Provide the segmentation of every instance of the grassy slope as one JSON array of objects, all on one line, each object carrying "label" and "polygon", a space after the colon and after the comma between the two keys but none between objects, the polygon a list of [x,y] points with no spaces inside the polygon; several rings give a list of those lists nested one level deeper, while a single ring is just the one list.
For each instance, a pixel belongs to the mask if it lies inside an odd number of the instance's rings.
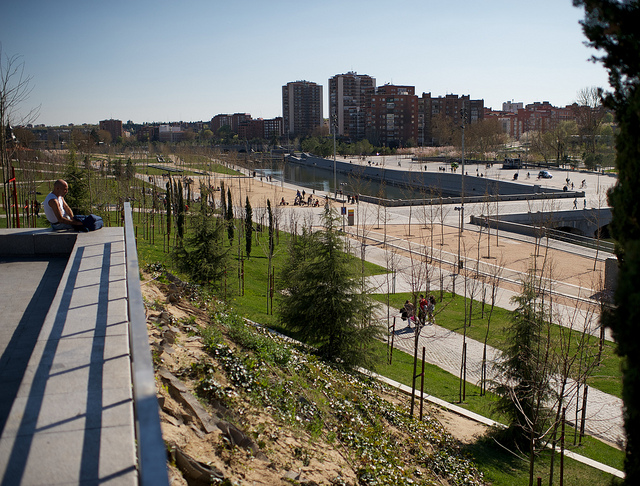
[{"label": "grassy slope", "polygon": [[[233,254],[226,286],[226,301],[244,317],[281,331],[287,331],[281,327],[277,315],[267,314],[267,295],[266,280],[268,261],[264,248],[266,235],[257,235],[250,259],[245,261],[244,296],[237,276],[237,253]],[[495,484],[520,484],[527,478],[526,462],[515,459],[489,442],[470,447],[469,451],[490,480]],[[457,402],[459,397],[459,379],[435,366],[426,364],[425,392],[451,402]],[[413,367],[413,357],[395,350],[392,365],[386,365],[387,347],[381,342],[378,349],[381,364],[376,371],[390,378],[410,386]],[[573,449],[578,453],[602,462],[618,469],[622,469],[624,456],[622,452],[587,436],[583,441],[583,445]],[[480,414],[501,420],[492,407],[495,397],[490,394],[482,398],[476,385],[466,384],[466,402],[460,405]],[[592,478],[591,484],[608,484],[610,476],[573,461],[567,461],[568,475],[574,477],[574,481],[566,477],[565,484],[584,484],[585,477]],[[171,268],[171,256],[159,246],[160,236],[156,235],[156,245],[150,245],[139,237],[137,241],[141,262],[161,262]],[[458,297],[455,301],[459,306],[451,304],[447,309],[452,315],[446,318],[444,312],[438,315],[438,324],[460,330],[462,299]],[[274,257],[273,264],[277,275],[286,255],[287,233],[281,233]],[[481,341],[485,336],[479,319],[473,319],[470,336]],[[508,312],[497,308],[492,318],[492,329],[498,329],[497,321],[508,318]],[[541,472],[548,463],[549,453],[542,453],[539,461]],[[367,263],[367,272],[371,275],[385,270]],[[406,300],[406,295],[399,294],[392,296],[394,306]],[[492,340],[491,345],[500,344]]]}]

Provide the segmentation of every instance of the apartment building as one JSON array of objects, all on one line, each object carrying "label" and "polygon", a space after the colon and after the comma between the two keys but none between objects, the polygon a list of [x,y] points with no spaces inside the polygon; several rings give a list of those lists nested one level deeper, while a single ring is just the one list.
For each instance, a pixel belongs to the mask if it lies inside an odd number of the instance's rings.
[{"label": "apartment building", "polygon": [[349,72],[345,74],[338,74],[329,79],[329,102],[330,132],[354,142],[365,138],[366,126],[366,115],[365,108],[367,91],[376,87],[376,79],[367,75],[359,75],[355,72]]},{"label": "apartment building", "polygon": [[123,125],[121,120],[110,119],[108,120],[103,120],[99,122],[99,129],[109,132],[111,136],[112,141],[115,142],[119,137],[124,137]]},{"label": "apartment building", "polygon": [[504,110],[506,104],[503,104],[503,111],[494,111],[490,109],[485,109],[485,118],[493,117],[498,118],[505,133],[515,139],[519,139],[525,132],[536,132],[543,133],[555,129],[560,122],[574,120],[576,119],[576,105],[569,105],[561,108],[553,106],[547,101],[530,103],[514,111],[508,110]]},{"label": "apartment building", "polygon": [[365,133],[368,140],[375,145],[382,145],[392,147],[404,146],[410,141],[416,142],[418,135],[418,125],[417,121],[418,109],[418,98],[415,94],[415,87],[385,84],[385,85],[368,89],[366,96],[366,126]]},{"label": "apartment building", "polygon": [[263,138],[267,140],[271,139],[275,137],[279,139],[283,134],[283,117],[274,117],[276,118],[268,119],[264,119],[264,133]]},{"label": "apartment building", "polygon": [[444,97],[433,98],[430,93],[424,93],[419,101],[418,132],[418,142],[422,145],[437,145],[441,143],[437,138],[433,130],[434,118],[438,117],[443,118],[449,121],[455,126],[476,123],[484,118],[484,100],[471,100],[469,95],[459,96],[455,94],[449,94]]},{"label": "apartment building", "polygon": [[302,80],[288,83],[282,87],[282,98],[284,133],[290,138],[298,136],[308,136],[323,125],[323,86],[312,82]]},{"label": "apartment building", "polygon": [[160,142],[181,142],[185,134],[180,126],[164,125],[160,125],[158,129],[159,139]]},{"label": "apartment building", "polygon": [[231,132],[235,134],[239,134],[239,128],[241,124],[251,119],[251,115],[247,113],[237,113],[233,114],[219,114],[213,117],[210,125],[211,129],[214,133],[218,133],[219,129],[224,126],[228,126]]}]

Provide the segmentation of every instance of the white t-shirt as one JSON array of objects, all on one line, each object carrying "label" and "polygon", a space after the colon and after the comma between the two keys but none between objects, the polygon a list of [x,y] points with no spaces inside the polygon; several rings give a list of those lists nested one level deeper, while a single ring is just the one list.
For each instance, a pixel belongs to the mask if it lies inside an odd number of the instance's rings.
[{"label": "white t-shirt", "polygon": [[45,215],[50,223],[59,223],[53,209],[48,202],[55,199],[60,209],[60,213],[63,217],[68,218],[68,214],[65,213],[63,201],[64,202],[63,197],[56,197],[54,193],[49,193],[46,197],[43,203],[43,207]]}]

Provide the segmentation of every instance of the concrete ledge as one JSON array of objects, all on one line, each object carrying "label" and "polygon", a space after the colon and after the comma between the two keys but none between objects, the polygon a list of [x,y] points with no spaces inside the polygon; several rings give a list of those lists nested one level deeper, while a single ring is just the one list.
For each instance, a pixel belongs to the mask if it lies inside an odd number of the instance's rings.
[{"label": "concrete ledge", "polygon": [[60,484],[93,484],[136,485],[138,479],[135,450],[135,433],[131,384],[131,365],[129,344],[124,233],[122,228],[104,228],[92,233],[55,232],[48,230],[12,230],[1,234],[4,246],[15,255],[24,255],[62,251],[73,241],[68,261],[28,362],[0,440],[0,483],[5,484],[37,485]]},{"label": "concrete ledge", "polygon": [[27,228],[25,229],[6,229],[0,230],[0,255],[5,256],[62,255],[69,255],[72,251],[77,239],[79,233],[68,231],[60,231],[56,232],[46,228],[40,229]]}]

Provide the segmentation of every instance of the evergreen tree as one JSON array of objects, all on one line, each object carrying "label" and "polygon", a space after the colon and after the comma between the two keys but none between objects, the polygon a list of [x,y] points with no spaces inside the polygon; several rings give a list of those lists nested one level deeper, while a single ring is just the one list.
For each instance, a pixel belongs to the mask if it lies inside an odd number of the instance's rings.
[{"label": "evergreen tree", "polygon": [[67,194],[65,196],[65,200],[75,214],[90,214],[89,193],[88,172],[77,165],[76,153],[73,148],[69,150],[68,160],[68,164],[65,170],[63,178],[65,179],[69,187]]},{"label": "evergreen tree", "polygon": [[202,203],[198,214],[195,218],[194,230],[184,239],[184,244],[176,249],[174,253],[179,268],[186,273],[199,284],[210,285],[217,289],[226,269],[229,249],[224,249],[224,223],[222,218],[214,215],[207,205]]},{"label": "evergreen tree", "polygon": [[375,363],[370,344],[382,335],[382,327],[370,320],[375,307],[372,300],[362,289],[357,274],[344,247],[344,242],[338,230],[340,225],[338,216],[329,208],[325,208],[323,229],[314,233],[306,229],[301,236],[294,238],[282,279],[286,288],[282,295],[279,308],[280,319],[285,326],[297,333],[300,338],[317,347],[319,354],[327,359],[341,363],[348,367],[363,366],[374,367]]},{"label": "evergreen tree", "polygon": [[127,161],[124,171],[124,176],[125,174],[126,179],[130,180],[134,178],[136,172],[135,167],[130,158],[128,158]]},{"label": "evergreen tree", "polygon": [[508,436],[514,439],[519,446],[532,452],[536,440],[543,435],[544,419],[543,407],[553,392],[551,381],[554,371],[550,356],[548,335],[546,331],[548,322],[546,308],[539,300],[539,291],[535,271],[531,270],[523,280],[521,293],[511,298],[517,306],[511,314],[511,321],[506,330],[507,338],[506,347],[502,353],[503,361],[496,365],[501,371],[501,382],[496,387],[496,392],[500,397],[497,404],[499,410],[505,413],[510,419]]},{"label": "evergreen tree", "polygon": [[268,226],[269,248],[269,259],[270,263],[273,255],[274,249],[274,221],[272,207],[269,199],[267,199]]},{"label": "evergreen tree", "polygon": [[224,188],[224,183],[222,180],[220,184],[221,190],[220,188],[221,194],[221,209],[220,211],[222,216],[226,221],[226,217],[227,209],[226,200]]},{"label": "evergreen tree", "polygon": [[175,185],[174,191],[176,196],[176,227],[178,242],[180,245],[184,236],[184,225],[185,217],[184,210],[185,206],[184,203],[182,183],[178,180]]},{"label": "evergreen tree", "polygon": [[166,204],[166,211],[167,233],[167,241],[170,245],[171,225],[172,201],[172,182],[170,177],[169,180],[166,184],[166,194],[165,198]]},{"label": "evergreen tree", "polygon": [[234,219],[232,199],[230,188],[227,188],[227,208],[225,214],[227,224],[227,228],[228,238],[231,243],[234,237]]},{"label": "evergreen tree", "polygon": [[614,110],[618,127],[616,139],[616,164],[618,172],[618,183],[609,193],[609,202],[612,207],[611,233],[616,242],[616,253],[618,257],[619,271],[614,310],[605,316],[605,322],[612,329],[617,345],[617,352],[623,359],[623,391],[625,431],[627,437],[625,467],[625,484],[640,484],[640,325],[640,288],[637,284],[640,280],[640,29],[640,4],[638,0],[621,1],[617,0],[574,0],[575,5],[585,6],[586,15],[582,25],[591,46],[604,53],[600,60],[608,71],[610,84],[614,91],[604,95],[604,105]]},{"label": "evergreen tree", "polygon": [[248,196],[246,197],[245,214],[245,246],[247,257],[248,259],[251,253],[252,247],[252,235],[253,231],[252,212],[252,208]]}]

